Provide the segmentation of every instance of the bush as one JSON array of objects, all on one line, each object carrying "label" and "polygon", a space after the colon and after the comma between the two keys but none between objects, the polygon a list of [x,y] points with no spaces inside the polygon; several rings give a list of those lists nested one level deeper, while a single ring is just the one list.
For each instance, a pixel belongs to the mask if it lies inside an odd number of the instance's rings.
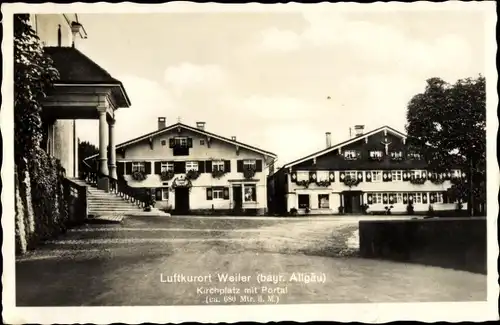
[{"label": "bush", "polygon": [[362,205],[361,206],[361,207],[363,214],[367,214],[367,209],[368,211],[369,206],[368,204],[364,204]]},{"label": "bush", "polygon": [[291,208],[289,214],[292,216],[296,216],[298,212],[299,211],[295,208]]},{"label": "bush", "polygon": [[344,214],[344,207],[343,206],[339,206],[338,209],[339,214]]},{"label": "bush", "polygon": [[432,205],[429,205],[427,213],[427,216],[433,216],[435,215],[434,210]]}]

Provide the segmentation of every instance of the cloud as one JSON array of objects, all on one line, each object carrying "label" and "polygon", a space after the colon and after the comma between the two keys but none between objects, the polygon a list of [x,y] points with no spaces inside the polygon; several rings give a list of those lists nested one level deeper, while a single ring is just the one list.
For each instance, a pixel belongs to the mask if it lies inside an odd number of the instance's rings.
[{"label": "cloud", "polygon": [[292,31],[282,30],[275,28],[272,28],[261,31],[260,44],[260,50],[267,51],[280,51],[284,52],[293,51],[299,49],[301,45],[301,41],[300,36],[296,33]]},{"label": "cloud", "polygon": [[184,62],[178,65],[167,67],[164,73],[164,80],[169,87],[173,87],[173,90],[180,93],[190,89],[203,88],[219,86],[226,81],[226,74],[220,66],[214,64],[198,65],[187,62]]},{"label": "cloud", "polygon": [[449,31],[443,31],[437,30],[434,36],[428,37],[424,40],[416,38],[414,33],[407,34],[395,25],[369,21],[368,19],[362,20],[349,19],[346,15],[336,12],[316,11],[304,11],[303,17],[307,24],[301,32],[272,28],[260,32],[262,36],[258,48],[271,52],[292,52],[302,50],[330,50],[338,54],[339,59],[342,53],[354,53],[354,57],[349,58],[404,70],[422,75],[442,70],[455,71],[457,65],[468,65],[473,58],[470,46],[461,36]]},{"label": "cloud", "polygon": [[246,112],[250,112],[254,115],[256,115],[263,119],[293,119],[303,117],[306,115],[310,106],[306,101],[291,97],[277,96],[271,97],[256,95],[254,95],[243,99],[242,100],[241,108]]}]

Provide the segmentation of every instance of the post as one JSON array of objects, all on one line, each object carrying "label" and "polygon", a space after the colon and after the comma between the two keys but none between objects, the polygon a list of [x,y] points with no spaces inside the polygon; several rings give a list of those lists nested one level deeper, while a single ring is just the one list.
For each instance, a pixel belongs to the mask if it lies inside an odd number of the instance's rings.
[{"label": "post", "polygon": [[110,156],[109,167],[109,176],[114,179],[117,179],[116,160],[116,147],[114,131],[115,120],[111,120],[109,123],[109,147],[110,153],[109,158]]},{"label": "post", "polygon": [[[469,192],[468,209],[470,212],[469,214],[472,218],[474,215],[474,196],[473,189],[474,191],[473,180],[473,171],[474,165],[473,167],[473,162],[472,158],[470,158],[470,162],[469,179]],[[469,206],[470,204],[470,208]]]},{"label": "post", "polygon": [[99,171],[100,173],[97,177],[97,188],[107,191],[109,190],[109,181],[107,177],[109,174],[107,162],[107,143],[106,139],[107,133],[107,122],[106,115],[107,113],[105,107],[103,108],[100,107],[99,109]]}]

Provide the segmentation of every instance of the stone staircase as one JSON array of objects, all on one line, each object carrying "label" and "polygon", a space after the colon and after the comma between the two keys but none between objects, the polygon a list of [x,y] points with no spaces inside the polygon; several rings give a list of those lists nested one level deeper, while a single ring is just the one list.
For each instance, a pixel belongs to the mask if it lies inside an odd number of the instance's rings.
[{"label": "stone staircase", "polygon": [[102,219],[108,219],[116,221],[120,221],[125,216],[170,216],[166,213],[154,208],[150,211],[146,212],[140,207],[113,193],[109,193],[99,189],[79,179],[72,179],[72,181],[80,185],[87,186],[88,218],[93,219],[99,218]]}]

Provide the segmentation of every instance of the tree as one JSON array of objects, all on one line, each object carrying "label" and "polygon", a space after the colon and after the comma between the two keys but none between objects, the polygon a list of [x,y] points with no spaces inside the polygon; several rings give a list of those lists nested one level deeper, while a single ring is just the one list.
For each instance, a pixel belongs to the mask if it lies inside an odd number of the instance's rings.
[{"label": "tree", "polygon": [[59,78],[59,73],[54,67],[50,58],[44,55],[43,49],[38,37],[29,24],[29,14],[15,14],[14,19],[14,124],[15,135],[14,142],[15,162],[20,168],[24,169],[25,161],[31,159],[36,151],[39,147],[43,136],[41,112],[42,108],[41,103],[52,86],[53,82]]},{"label": "tree", "polygon": [[[84,141],[79,143],[78,149],[79,165],[79,170],[84,171],[84,167],[83,160],[91,156],[99,153],[99,149],[94,145],[88,141]],[[93,167],[95,163],[95,159],[88,161],[88,164]]]},{"label": "tree", "polygon": [[458,80],[455,84],[451,85],[439,78],[428,79],[426,88],[424,92],[413,97],[408,104],[406,130],[409,136],[409,145],[421,152],[432,170],[439,172],[448,170],[452,167],[462,169],[467,174],[468,178],[453,185],[452,194],[460,198],[468,197],[468,207],[470,215],[473,215],[476,204],[485,204],[486,154],[486,102],[485,79],[481,74],[477,79],[470,78]]}]

